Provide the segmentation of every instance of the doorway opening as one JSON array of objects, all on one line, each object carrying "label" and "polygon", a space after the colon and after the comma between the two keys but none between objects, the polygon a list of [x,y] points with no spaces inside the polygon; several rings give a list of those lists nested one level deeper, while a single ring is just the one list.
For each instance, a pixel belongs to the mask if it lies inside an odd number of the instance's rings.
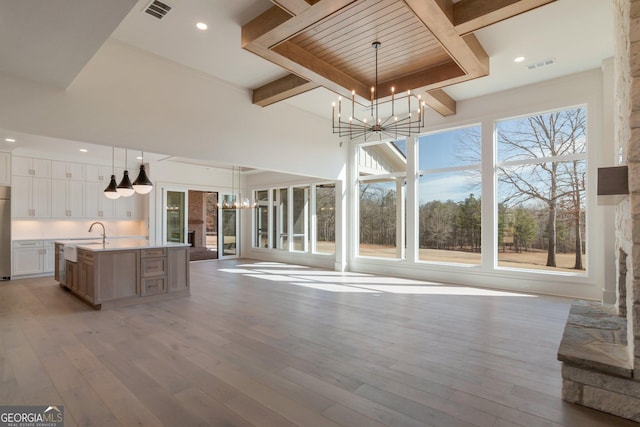
[{"label": "doorway opening", "polygon": [[188,190],[188,242],[190,246],[190,261],[213,259],[219,259],[218,246],[218,211],[217,207],[218,199],[218,192],[202,191]]}]

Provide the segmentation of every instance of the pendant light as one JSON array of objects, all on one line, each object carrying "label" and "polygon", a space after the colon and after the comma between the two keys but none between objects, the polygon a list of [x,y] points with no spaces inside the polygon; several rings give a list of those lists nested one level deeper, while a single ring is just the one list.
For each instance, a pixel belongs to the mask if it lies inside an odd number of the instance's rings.
[{"label": "pendant light", "polygon": [[133,183],[133,188],[137,194],[148,194],[152,190],[153,186],[145,171],[144,160],[143,162],[144,153],[142,152],[141,158],[141,162],[139,174],[135,181]]},{"label": "pendant light", "polygon": [[[225,209],[244,209],[256,207],[257,205],[256,203],[251,201],[248,197],[242,197],[241,190],[242,187],[241,182],[241,173],[240,166],[238,166],[236,171],[236,166],[232,166],[232,180],[231,195],[225,195],[222,203],[218,202],[218,207]],[[236,194],[235,179],[237,173],[238,192]]]},{"label": "pendant light", "polygon": [[115,155],[114,152],[116,148],[112,147],[112,174],[108,186],[105,188],[104,193],[107,198],[114,200],[119,198],[120,194],[117,190],[117,185],[115,177],[115,158],[114,160]]},{"label": "pendant light", "polygon": [[117,187],[117,192],[123,197],[128,197],[132,196],[135,192],[131,182],[128,175],[127,164],[127,149],[125,149],[125,168],[122,180]]}]

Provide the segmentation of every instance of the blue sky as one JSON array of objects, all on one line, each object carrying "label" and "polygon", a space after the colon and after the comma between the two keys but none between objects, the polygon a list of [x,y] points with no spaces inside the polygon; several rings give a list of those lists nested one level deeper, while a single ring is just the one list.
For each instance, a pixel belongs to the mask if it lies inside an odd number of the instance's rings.
[{"label": "blue sky", "polygon": [[[475,163],[479,163],[479,159],[472,161],[468,160],[477,156],[462,142],[468,139],[469,130],[473,128],[478,135],[480,134],[480,126],[457,129],[421,136],[418,143],[419,149],[418,167],[420,170],[439,169],[461,166]],[[421,177],[419,183],[419,192],[420,204],[433,200],[461,202],[472,192],[477,199],[480,195],[480,178],[478,173],[471,181],[468,173],[463,171],[455,171],[432,174],[426,174]]]}]

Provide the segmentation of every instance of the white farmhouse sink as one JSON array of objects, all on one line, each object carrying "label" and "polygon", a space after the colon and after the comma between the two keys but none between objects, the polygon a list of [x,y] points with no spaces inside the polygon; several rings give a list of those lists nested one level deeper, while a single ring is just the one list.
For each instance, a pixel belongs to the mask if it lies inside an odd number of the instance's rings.
[{"label": "white farmhouse sink", "polygon": [[64,256],[65,260],[73,262],[77,262],[77,247],[74,245],[65,244],[63,248]]},{"label": "white farmhouse sink", "polygon": [[77,246],[99,245],[102,246],[102,241],[80,241],[76,244],[72,243],[72,244],[65,243],[63,249],[65,261],[66,260],[73,262],[77,262]]}]

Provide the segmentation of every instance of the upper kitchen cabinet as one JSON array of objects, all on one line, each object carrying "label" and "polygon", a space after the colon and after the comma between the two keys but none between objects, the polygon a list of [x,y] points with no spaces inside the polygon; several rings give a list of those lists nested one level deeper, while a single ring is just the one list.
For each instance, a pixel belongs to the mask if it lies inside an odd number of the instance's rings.
[{"label": "upper kitchen cabinet", "polygon": [[85,182],[68,179],[53,179],[51,182],[51,191],[52,195],[51,204],[51,216],[54,218],[83,218],[85,205],[84,201],[85,191]]},{"label": "upper kitchen cabinet", "polygon": [[85,179],[85,165],[77,163],[56,161],[52,161],[51,166],[51,177],[55,179],[62,179],[82,181]]},{"label": "upper kitchen cabinet", "polygon": [[13,175],[36,177],[41,178],[51,178],[51,160],[42,159],[17,156],[13,156],[12,162]]},{"label": "upper kitchen cabinet", "polygon": [[51,216],[51,160],[42,159],[17,156],[12,156],[12,171],[13,175],[12,184],[12,216],[20,218],[47,218]]},{"label": "upper kitchen cabinet", "polygon": [[115,203],[119,201],[107,198],[104,194],[104,189],[108,183],[94,182],[86,180],[85,184],[85,214],[86,218],[95,219],[111,219],[115,217]]},{"label": "upper kitchen cabinet", "polygon": [[0,152],[0,185],[9,186],[11,183],[11,154],[7,152]]},{"label": "upper kitchen cabinet", "polygon": [[14,174],[12,185],[12,216],[19,218],[49,218],[51,215],[51,180],[47,178],[42,178],[30,176],[25,176]]},{"label": "upper kitchen cabinet", "polygon": [[134,194],[132,197],[121,197],[115,201],[115,213],[117,219],[121,219],[134,220],[143,219],[144,214],[143,209],[143,204],[146,199],[147,201],[147,195]]},{"label": "upper kitchen cabinet", "polygon": [[111,167],[96,165],[86,165],[86,169],[85,178],[87,182],[104,182],[106,186],[109,182],[112,171]]}]

